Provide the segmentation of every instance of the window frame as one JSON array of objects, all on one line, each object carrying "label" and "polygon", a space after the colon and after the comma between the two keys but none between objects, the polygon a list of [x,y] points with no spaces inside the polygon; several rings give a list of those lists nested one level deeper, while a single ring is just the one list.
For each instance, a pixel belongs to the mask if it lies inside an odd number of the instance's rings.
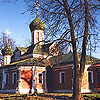
[{"label": "window frame", "polygon": [[5,59],[5,63],[6,65],[8,61],[8,57],[6,55]]},{"label": "window frame", "polygon": [[[17,72],[13,72],[12,75],[12,84],[16,84],[17,80],[16,82],[17,78]],[[16,79],[15,77],[16,74]]]},{"label": "window frame", "polygon": [[37,32],[37,37],[38,43],[40,41],[39,34],[41,33]]},{"label": "window frame", "polygon": [[100,83],[100,77],[99,79],[100,73],[100,71],[96,71],[96,82],[99,83]]},{"label": "window frame", "polygon": [[[38,76],[38,82],[41,84],[43,84],[43,74],[41,73],[39,73]],[[40,76],[39,75],[41,75],[41,83],[40,80]]]},{"label": "window frame", "polygon": [[[88,71],[88,77],[89,77],[89,73],[91,73],[91,83],[95,82],[93,80],[93,71]],[[87,79],[89,80],[89,78]]]},{"label": "window frame", "polygon": [[[60,84],[64,84],[65,82],[65,72],[63,71],[64,72],[60,72],[59,75],[59,80]],[[62,74],[64,74],[64,78],[62,80]]]},{"label": "window frame", "polygon": [[0,73],[0,89],[2,89],[2,85],[3,75],[4,74]]},{"label": "window frame", "polygon": [[7,71],[5,74],[5,83],[7,87],[9,83],[9,73]]}]

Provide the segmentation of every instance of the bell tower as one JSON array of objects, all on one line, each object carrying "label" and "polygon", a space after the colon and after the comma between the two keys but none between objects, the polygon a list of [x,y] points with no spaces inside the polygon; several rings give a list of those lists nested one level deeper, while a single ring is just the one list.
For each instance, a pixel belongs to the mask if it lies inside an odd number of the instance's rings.
[{"label": "bell tower", "polygon": [[39,43],[39,45],[43,45],[44,43],[44,33],[45,25],[41,20],[41,19],[37,17],[38,18],[36,18],[31,22],[29,26],[31,31],[32,37],[32,43],[34,44]]}]

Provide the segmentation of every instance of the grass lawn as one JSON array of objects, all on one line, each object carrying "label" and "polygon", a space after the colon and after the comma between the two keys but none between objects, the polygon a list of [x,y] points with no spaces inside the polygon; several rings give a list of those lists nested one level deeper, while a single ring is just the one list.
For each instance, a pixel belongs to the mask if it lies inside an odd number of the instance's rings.
[{"label": "grass lawn", "polygon": [[89,97],[93,96],[92,97],[100,98],[100,93],[95,93],[97,94],[83,94],[84,97],[85,95]]}]

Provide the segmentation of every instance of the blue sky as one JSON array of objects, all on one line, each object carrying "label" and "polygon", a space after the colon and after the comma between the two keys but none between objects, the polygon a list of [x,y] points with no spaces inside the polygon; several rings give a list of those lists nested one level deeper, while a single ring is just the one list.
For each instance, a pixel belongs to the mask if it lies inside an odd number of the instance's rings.
[{"label": "blue sky", "polygon": [[29,41],[31,40],[31,33],[29,29],[29,23],[35,18],[31,18],[33,17],[28,15],[30,14],[22,14],[26,8],[24,3],[20,1],[22,1],[23,0],[19,0],[19,2],[8,3],[4,3],[0,2],[0,33],[3,32],[7,31],[11,32],[10,36],[14,39],[12,40],[15,40],[17,45],[20,46],[25,45],[25,42],[26,40]]},{"label": "blue sky", "polygon": [[[3,32],[7,31],[11,32],[10,37],[14,39],[13,40],[17,41],[16,42],[17,47],[18,46],[22,46],[26,45],[26,47],[29,42],[30,40],[31,42],[31,33],[29,29],[29,25],[30,23],[34,18],[34,16],[30,16],[30,14],[22,14],[26,8],[25,3],[24,5],[23,0],[19,0],[18,2],[8,3],[4,3],[0,2],[0,35],[2,31]],[[96,53],[93,53],[93,56],[100,58],[100,48],[97,48]],[[4,1],[5,0],[0,0],[0,1]]]}]

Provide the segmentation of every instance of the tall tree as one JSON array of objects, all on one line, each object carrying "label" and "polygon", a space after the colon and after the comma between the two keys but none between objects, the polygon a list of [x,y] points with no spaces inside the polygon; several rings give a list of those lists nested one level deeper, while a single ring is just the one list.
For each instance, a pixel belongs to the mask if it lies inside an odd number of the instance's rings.
[{"label": "tall tree", "polygon": [[[98,9],[100,9],[100,0],[23,0],[27,3],[28,7],[28,11],[33,15],[35,11],[37,14],[37,16],[41,17],[45,22],[47,26],[47,36],[51,39],[60,41],[58,43],[62,44],[62,42],[65,46],[69,44],[72,46],[73,54],[73,92],[73,100],[80,100],[81,94],[81,89],[82,77],[84,72],[86,59],[87,49],[88,49],[87,46],[89,47],[89,42],[91,45],[91,37],[93,41],[93,38],[97,36],[96,32],[95,31],[96,27],[94,26],[98,23],[95,21],[98,14],[99,13]],[[81,55],[80,60],[80,64],[78,64],[78,58],[77,54],[79,51]],[[37,12],[38,9],[38,14]]]},{"label": "tall tree", "polygon": [[[74,64],[73,71],[73,100],[80,100],[81,98],[81,89],[82,77],[84,72],[86,59],[86,55],[87,47],[89,43],[90,37],[94,37],[98,34],[94,33],[96,34],[92,33],[96,30],[95,25],[97,24],[95,20],[97,15],[94,15],[99,12],[98,9],[100,9],[100,1],[98,0],[40,0],[42,1],[36,0],[34,0],[29,3],[28,4],[30,8],[31,14],[35,14],[34,13],[36,6],[40,5],[38,10],[39,12],[40,17],[47,23],[48,31],[48,35],[50,39],[51,36],[51,38],[60,40],[60,43],[66,42],[68,43],[66,44],[71,43],[73,52],[73,66]],[[81,55],[80,60],[80,64],[78,64],[78,58],[77,54],[79,51],[77,50],[80,50]],[[61,42],[62,41],[64,42]],[[80,48],[82,49],[79,49]]]}]

